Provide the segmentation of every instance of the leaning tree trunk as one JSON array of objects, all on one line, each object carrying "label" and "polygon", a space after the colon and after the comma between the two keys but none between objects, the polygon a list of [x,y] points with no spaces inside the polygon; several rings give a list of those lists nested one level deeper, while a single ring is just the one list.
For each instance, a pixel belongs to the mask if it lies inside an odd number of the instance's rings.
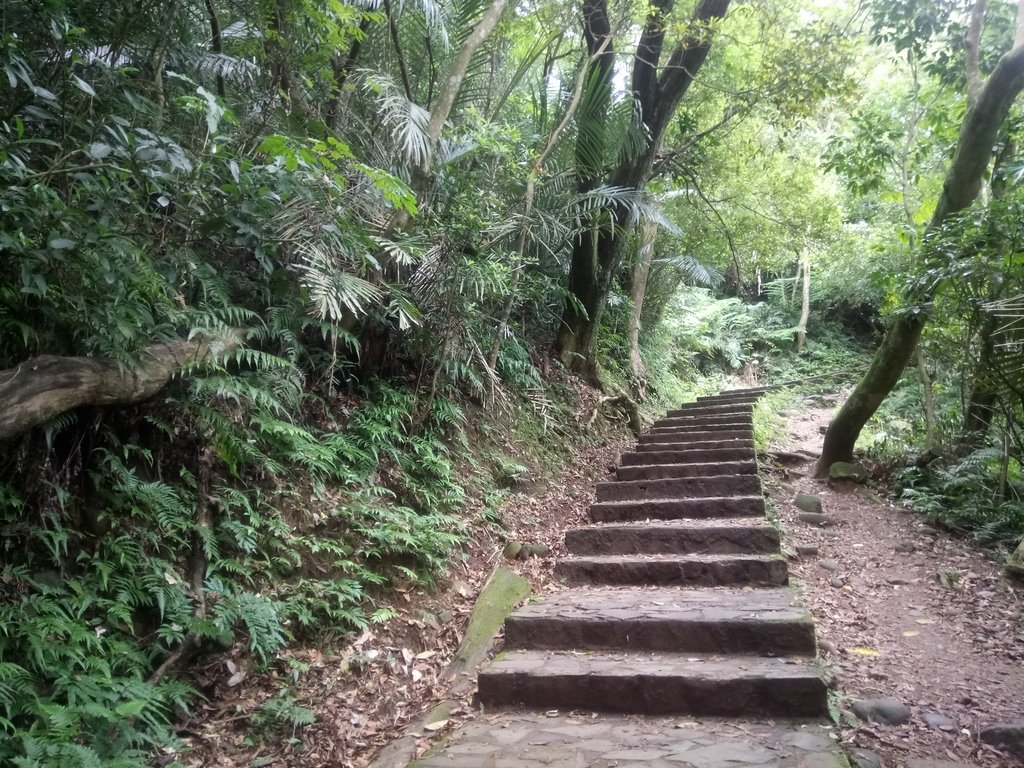
[{"label": "leaning tree trunk", "polygon": [[8,439],[31,427],[42,424],[64,412],[82,406],[128,405],[148,399],[165,386],[184,368],[218,356],[239,346],[241,337],[236,335],[226,340],[197,339],[153,345],[143,351],[137,368],[129,368],[116,361],[82,357],[67,357],[44,355],[32,358],[13,368],[0,372],[0,440]]},{"label": "leaning tree trunk", "polygon": [[[1024,46],[1018,46],[1003,56],[981,89],[975,102],[965,116],[956,153],[946,176],[938,204],[928,226],[928,232],[937,230],[949,217],[969,206],[978,196],[999,130],[1017,96],[1024,87]],[[923,306],[931,298],[931,294],[915,297],[920,308],[898,314],[890,325],[869,369],[827,429],[815,476],[825,477],[832,462],[852,458],[854,445],[863,427],[895,385],[913,354],[927,319]]]}]

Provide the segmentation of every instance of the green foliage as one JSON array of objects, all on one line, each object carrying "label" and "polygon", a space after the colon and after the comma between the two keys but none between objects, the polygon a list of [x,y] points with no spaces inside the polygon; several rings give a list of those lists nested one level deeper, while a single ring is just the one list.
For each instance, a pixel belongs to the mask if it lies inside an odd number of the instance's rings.
[{"label": "green foliage", "polygon": [[754,440],[755,448],[758,453],[764,453],[771,449],[773,439],[780,435],[784,424],[784,419],[780,414],[795,403],[797,398],[794,389],[775,389],[767,392],[758,399],[754,406],[753,413]]},{"label": "green foliage", "polygon": [[967,533],[986,543],[1001,543],[1013,546],[1024,536],[1024,479],[1020,462],[1012,457],[1006,457],[999,447],[983,447],[950,464],[944,465],[933,463],[926,468],[915,467],[904,470],[894,478],[901,489],[904,502],[934,522],[949,528]]}]

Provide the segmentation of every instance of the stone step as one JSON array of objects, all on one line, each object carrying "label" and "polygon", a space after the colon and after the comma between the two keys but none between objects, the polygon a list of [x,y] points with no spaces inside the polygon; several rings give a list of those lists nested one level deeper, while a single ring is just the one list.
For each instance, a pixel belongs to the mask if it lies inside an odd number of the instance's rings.
[{"label": "stone step", "polygon": [[565,544],[568,552],[573,555],[686,554],[772,554],[780,551],[780,536],[778,530],[767,523],[763,517],[680,519],[661,522],[641,522],[584,526],[568,530],[565,535]]},{"label": "stone step", "polygon": [[601,482],[596,484],[596,502],[615,501],[735,496],[746,496],[761,494],[761,486],[759,477],[755,475],[712,475],[714,476],[669,478],[646,480],[628,480]]},{"label": "stone step", "polygon": [[789,589],[741,590],[695,590],[664,588],[642,590],[602,588],[566,590],[525,605],[505,620],[505,649],[565,649],[619,649],[625,651],[662,651],[672,653],[708,653],[762,656],[814,655],[816,651],[814,625],[809,613],[795,604],[795,593]]},{"label": "stone step", "polygon": [[681,434],[691,434],[695,432],[722,431],[749,431],[752,435],[753,427],[752,422],[724,422],[711,424],[701,423],[685,423],[665,425],[653,425],[644,434],[648,435]]},{"label": "stone step", "polygon": [[687,445],[677,445],[664,449],[646,449],[622,454],[620,461],[623,466],[638,465],[701,463],[733,461],[750,461],[755,459],[755,452],[751,441],[749,447],[734,447],[695,449]]},{"label": "stone step", "polygon": [[758,470],[757,462],[753,458],[751,453],[751,458],[746,461],[738,461],[703,463],[666,463],[660,464],[620,466],[617,470],[616,476],[619,481],[707,476],[717,474],[726,474],[739,475],[756,474]]},{"label": "stone step", "polygon": [[762,397],[762,393],[750,393],[746,394],[722,394],[714,396],[702,397],[698,398],[696,402],[700,405],[731,404],[746,404],[753,405]]},{"label": "stone step", "polygon": [[696,440],[684,442],[637,442],[636,452],[659,451],[717,451],[723,449],[741,449],[747,451],[754,451],[754,437],[734,437],[721,440]]},{"label": "stone step", "polygon": [[727,403],[716,405],[706,405],[699,403],[690,403],[682,405],[679,409],[670,410],[665,414],[665,418],[675,418],[705,415],[725,415],[733,413],[744,415],[753,413],[753,406],[749,404],[733,404]]},{"label": "stone step", "polygon": [[723,424],[741,424],[749,426],[753,423],[752,413],[724,413],[720,414],[671,417],[665,417],[651,424],[651,428],[691,427],[698,425],[717,426]]},{"label": "stone step", "polygon": [[635,714],[589,713],[585,718],[570,710],[541,714],[530,710],[505,710],[498,721],[488,716],[465,722],[446,736],[446,740],[410,764],[409,768],[550,768],[570,766],[656,768],[849,768],[850,764],[834,741],[833,729],[827,725],[798,720],[749,719],[739,723],[727,719],[704,717],[683,722],[674,717],[639,717]]},{"label": "stone step", "polygon": [[563,651],[523,651],[507,652],[479,673],[479,701],[486,707],[522,705],[538,709],[608,711],[658,715],[793,718],[824,717],[827,713],[827,689],[817,669],[805,660],[776,659],[757,657],[697,657],[671,654],[607,653],[581,654]]},{"label": "stone step", "polygon": [[731,440],[753,440],[753,430],[749,426],[741,429],[694,431],[677,432],[673,433],[643,434],[638,439],[639,444],[660,443],[705,442]]},{"label": "stone step", "polygon": [[711,497],[684,499],[662,499],[631,501],[600,502],[592,504],[589,511],[591,520],[596,523],[633,521],[654,519],[665,520],[764,516],[765,512],[764,496],[760,495],[745,496]]},{"label": "stone step", "polygon": [[738,585],[763,587],[772,586],[785,586],[788,582],[788,567],[785,560],[769,555],[645,555],[571,556],[557,560],[554,570],[555,576],[570,585],[604,584],[609,585],[698,586],[704,587]]},{"label": "stone step", "polygon": [[737,389],[723,390],[714,395],[704,395],[696,397],[697,401],[710,400],[741,396],[761,396],[771,389],[767,386],[756,387]]}]

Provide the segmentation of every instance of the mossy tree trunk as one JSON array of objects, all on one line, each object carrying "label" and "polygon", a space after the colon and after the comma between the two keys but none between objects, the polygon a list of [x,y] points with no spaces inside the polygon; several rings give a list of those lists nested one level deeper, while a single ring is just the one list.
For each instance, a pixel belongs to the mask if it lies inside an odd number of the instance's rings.
[{"label": "mossy tree trunk", "polygon": [[[1018,46],[1003,56],[981,89],[974,103],[965,115],[955,156],[947,173],[937,206],[928,226],[928,232],[936,231],[949,217],[971,205],[980,192],[999,130],[1007,117],[1010,107],[1024,86],[1024,46]],[[932,297],[928,295],[908,297],[918,308],[897,315],[890,324],[868,371],[858,384],[827,430],[816,472],[817,477],[826,477],[831,463],[852,458],[854,445],[864,426],[896,384],[913,354],[927,320],[925,307]]]}]

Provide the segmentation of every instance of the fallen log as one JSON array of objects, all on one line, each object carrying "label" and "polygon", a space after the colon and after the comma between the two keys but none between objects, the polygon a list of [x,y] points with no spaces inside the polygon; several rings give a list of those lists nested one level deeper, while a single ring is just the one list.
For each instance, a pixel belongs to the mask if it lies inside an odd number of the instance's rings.
[{"label": "fallen log", "polygon": [[44,423],[66,411],[83,406],[129,405],[149,399],[170,382],[174,375],[187,366],[217,357],[238,347],[241,342],[241,334],[235,334],[225,339],[210,339],[201,337],[152,345],[144,350],[136,367],[129,367],[116,361],[84,357],[42,355],[32,358],[12,368],[0,371],[0,441],[12,438],[27,429]]}]

